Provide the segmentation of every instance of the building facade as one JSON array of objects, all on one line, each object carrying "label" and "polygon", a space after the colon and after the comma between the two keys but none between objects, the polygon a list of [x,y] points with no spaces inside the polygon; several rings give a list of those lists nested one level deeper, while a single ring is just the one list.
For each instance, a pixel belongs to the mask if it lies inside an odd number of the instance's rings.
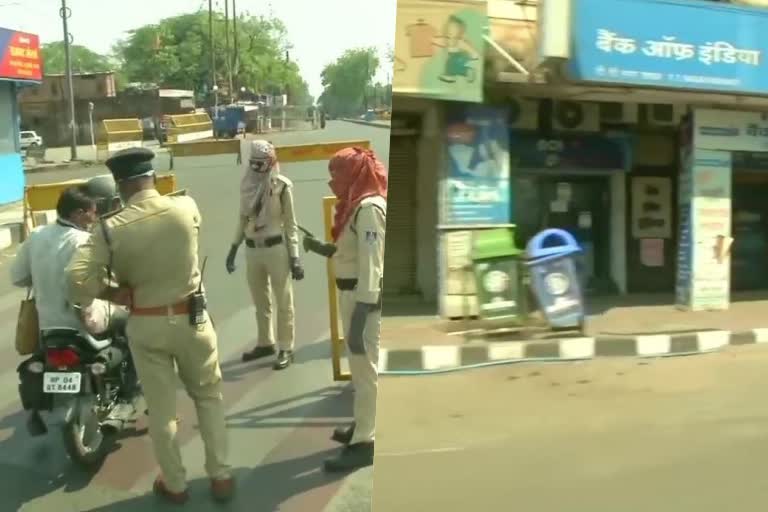
[{"label": "building facade", "polygon": [[768,213],[761,199],[768,186],[768,46],[758,35],[768,28],[768,11],[756,2],[714,2],[694,0],[542,0],[538,2],[398,0],[390,173],[391,221],[388,234],[388,249],[387,278],[389,294],[414,294],[437,305],[442,317],[458,317],[479,313],[467,254],[474,231],[498,227],[513,227],[519,248],[543,228],[558,227],[572,232],[582,247],[586,290],[590,295],[661,294],[685,309],[727,309],[732,291],[767,287]]},{"label": "building facade", "polygon": [[38,36],[6,29],[0,27],[0,205],[22,200],[25,182],[20,145],[20,116],[17,99],[19,92],[28,86],[38,84],[42,77],[41,59]]}]

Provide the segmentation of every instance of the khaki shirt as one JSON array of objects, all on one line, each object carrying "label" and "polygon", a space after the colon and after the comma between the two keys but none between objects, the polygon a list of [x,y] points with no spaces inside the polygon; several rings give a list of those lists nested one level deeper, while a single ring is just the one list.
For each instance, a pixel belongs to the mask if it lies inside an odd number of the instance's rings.
[{"label": "khaki shirt", "polygon": [[202,217],[194,200],[185,196],[162,196],[155,189],[143,191],[134,195],[123,209],[105,219],[109,241],[109,246],[99,225],[95,226],[91,239],[77,250],[67,269],[68,278],[72,295],[81,300],[100,296],[108,284],[107,267],[110,262],[110,247],[112,252],[112,272],[118,284],[132,289],[134,306],[143,308],[173,305],[185,299],[197,289],[201,278],[198,266],[198,237]]},{"label": "khaki shirt", "polygon": [[380,299],[384,267],[386,216],[386,200],[382,197],[376,196],[364,199],[343,230],[337,241],[337,250],[333,257],[334,267],[337,279],[357,279],[357,285],[355,289],[356,301],[375,305]]},{"label": "khaki shirt", "polygon": [[240,215],[238,221],[234,240],[234,244],[238,246],[247,238],[256,241],[277,236],[283,236],[287,244],[290,258],[299,258],[299,239],[293,199],[293,185],[290,179],[278,174],[273,180],[267,205],[269,209],[268,214],[269,221],[267,226],[257,230],[256,218]]}]

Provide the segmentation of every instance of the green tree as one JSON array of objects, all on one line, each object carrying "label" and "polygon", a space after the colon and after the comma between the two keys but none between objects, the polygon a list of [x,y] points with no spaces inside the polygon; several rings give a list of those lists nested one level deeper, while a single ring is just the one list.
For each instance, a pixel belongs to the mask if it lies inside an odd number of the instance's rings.
[{"label": "green tree", "polygon": [[[190,89],[198,91],[210,90],[212,79],[207,12],[200,11],[164,19],[157,24],[144,26],[130,32],[128,37],[116,45],[114,51],[121,63],[123,72],[127,81],[154,83],[163,87]],[[290,49],[284,24],[278,19],[241,15],[238,19],[238,56],[232,56],[232,73],[235,92],[244,87],[251,91],[267,94],[281,94],[289,91],[293,104],[298,99],[305,101],[309,96],[307,84],[302,80],[298,66],[287,58]],[[228,86],[227,58],[225,44],[225,25],[223,17],[218,13],[214,20],[214,55],[216,72],[215,83],[223,92]],[[233,35],[230,31],[231,48],[235,48]]]},{"label": "green tree", "polygon": [[322,84],[324,88],[320,100],[326,111],[335,116],[347,116],[356,114],[368,107],[372,98],[371,82],[380,64],[376,48],[359,48],[348,50],[333,63],[326,66],[321,73]]},{"label": "green tree", "polygon": [[[103,72],[115,70],[117,64],[111,61],[108,57],[92,51],[86,47],[78,45],[71,45],[70,50],[72,69],[74,73],[84,73]],[[41,51],[43,62],[43,69],[46,74],[62,74],[66,72],[64,46],[64,42],[55,42],[43,45]]]}]

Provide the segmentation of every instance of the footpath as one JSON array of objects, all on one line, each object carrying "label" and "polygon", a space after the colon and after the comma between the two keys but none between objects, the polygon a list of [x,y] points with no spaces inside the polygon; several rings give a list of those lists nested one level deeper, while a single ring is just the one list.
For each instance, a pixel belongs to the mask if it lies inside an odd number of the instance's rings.
[{"label": "footpath", "polygon": [[380,368],[383,372],[422,372],[445,371],[457,368],[495,364],[507,361],[530,362],[585,360],[601,357],[661,357],[691,355],[717,351],[733,345],[768,343],[768,321],[763,317],[768,308],[768,293],[733,293],[731,307],[726,311],[689,312],[676,309],[673,295],[634,295],[589,300],[585,332],[553,332],[544,328],[513,329],[508,324],[478,320],[444,320],[434,316],[435,306],[408,302],[385,302],[382,324],[382,349]]},{"label": "footpath", "polygon": [[384,128],[391,128],[391,121],[387,120],[366,121],[366,120],[350,118],[343,118],[341,120],[346,122]]}]

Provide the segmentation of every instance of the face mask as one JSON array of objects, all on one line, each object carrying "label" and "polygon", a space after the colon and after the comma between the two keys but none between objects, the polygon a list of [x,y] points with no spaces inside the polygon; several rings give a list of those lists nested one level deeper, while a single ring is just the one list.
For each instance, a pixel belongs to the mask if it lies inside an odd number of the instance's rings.
[{"label": "face mask", "polygon": [[251,160],[249,163],[251,170],[257,173],[266,173],[270,170],[271,166],[269,160]]}]

